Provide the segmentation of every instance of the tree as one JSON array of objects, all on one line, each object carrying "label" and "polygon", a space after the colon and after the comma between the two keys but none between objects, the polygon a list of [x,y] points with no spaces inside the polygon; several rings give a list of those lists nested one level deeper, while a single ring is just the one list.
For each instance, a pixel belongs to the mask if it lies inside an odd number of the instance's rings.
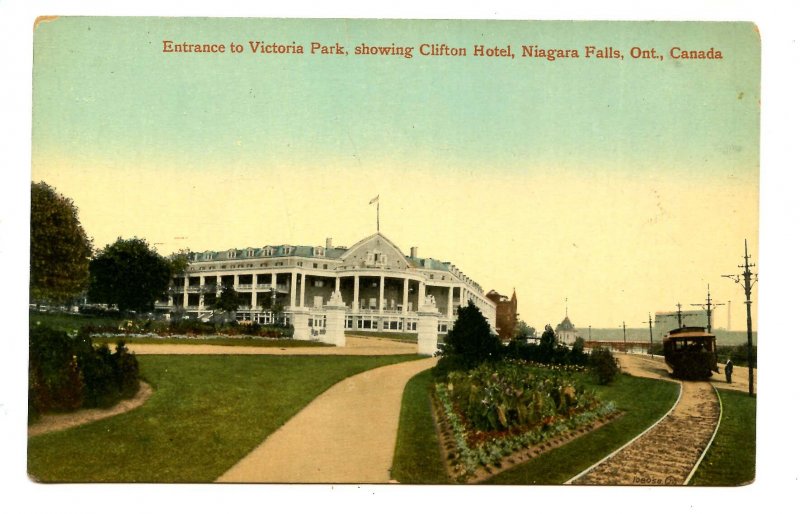
[{"label": "tree", "polygon": [[458,308],[458,316],[452,328],[444,338],[444,344],[440,353],[442,357],[437,365],[437,375],[441,375],[453,369],[470,369],[485,361],[496,360],[500,358],[502,351],[502,345],[499,337],[491,332],[491,328],[478,307],[470,301],[467,306]]},{"label": "tree", "polygon": [[72,299],[84,291],[89,279],[89,263],[92,252],[92,245],[78,219],[78,211],[70,199],[63,196],[45,182],[31,184],[30,269],[29,289],[31,299],[36,302],[49,302],[64,303]]},{"label": "tree", "polygon": [[266,295],[262,301],[260,305],[264,313],[270,312],[272,315],[273,324],[278,324],[278,319],[279,315],[283,312],[284,308],[282,302],[276,298],[273,302],[273,299],[271,295]]},{"label": "tree", "polygon": [[88,295],[90,301],[109,304],[116,304],[120,311],[129,310],[140,312],[149,312],[153,310],[155,300],[167,291],[171,275],[170,260],[161,256],[142,239],[134,238],[126,240],[119,238],[115,243],[106,246],[89,264],[90,277]]},{"label": "tree", "polygon": [[225,285],[219,297],[216,298],[213,307],[216,310],[224,312],[229,320],[231,314],[237,312],[239,305],[239,296],[233,287]]}]

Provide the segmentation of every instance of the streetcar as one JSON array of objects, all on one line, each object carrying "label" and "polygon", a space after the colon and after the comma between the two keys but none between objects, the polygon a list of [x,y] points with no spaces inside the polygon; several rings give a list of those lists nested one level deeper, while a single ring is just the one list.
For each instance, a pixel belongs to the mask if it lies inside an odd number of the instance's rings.
[{"label": "streetcar", "polygon": [[712,372],[719,372],[717,361],[716,346],[716,339],[713,334],[706,332],[705,327],[682,327],[671,331],[663,339],[663,348],[666,364],[672,369],[672,373],[675,378],[690,380],[707,380],[712,376]]}]

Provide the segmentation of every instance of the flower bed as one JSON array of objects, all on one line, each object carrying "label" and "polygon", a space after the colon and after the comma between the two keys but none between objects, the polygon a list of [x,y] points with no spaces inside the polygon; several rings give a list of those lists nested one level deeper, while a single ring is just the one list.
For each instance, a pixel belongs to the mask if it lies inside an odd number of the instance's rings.
[{"label": "flower bed", "polygon": [[468,372],[451,372],[446,383],[436,384],[436,397],[440,405],[445,427],[452,439],[446,449],[450,469],[458,481],[469,481],[478,471],[502,467],[505,460],[513,454],[546,442],[555,437],[578,431],[610,416],[616,412],[614,404],[601,402],[594,393],[575,383],[570,376],[570,371],[552,366],[545,366],[516,361],[506,361],[493,365],[484,364]]}]

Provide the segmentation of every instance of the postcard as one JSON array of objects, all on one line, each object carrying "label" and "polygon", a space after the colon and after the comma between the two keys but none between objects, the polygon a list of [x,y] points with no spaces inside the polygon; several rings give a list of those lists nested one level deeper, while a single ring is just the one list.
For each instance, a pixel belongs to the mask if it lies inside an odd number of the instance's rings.
[{"label": "postcard", "polygon": [[702,22],[113,17],[39,17],[34,28],[28,476],[41,483],[344,484],[461,484],[670,486],[742,486],[755,481],[761,44],[757,26],[748,22]]}]

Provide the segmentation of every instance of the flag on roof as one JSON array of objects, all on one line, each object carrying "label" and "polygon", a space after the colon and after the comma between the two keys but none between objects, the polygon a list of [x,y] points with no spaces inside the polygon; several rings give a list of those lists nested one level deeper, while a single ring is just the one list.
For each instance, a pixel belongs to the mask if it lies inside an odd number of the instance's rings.
[{"label": "flag on roof", "polygon": [[378,195],[372,199],[369,203],[369,205],[371,205],[379,200],[379,195]]}]

